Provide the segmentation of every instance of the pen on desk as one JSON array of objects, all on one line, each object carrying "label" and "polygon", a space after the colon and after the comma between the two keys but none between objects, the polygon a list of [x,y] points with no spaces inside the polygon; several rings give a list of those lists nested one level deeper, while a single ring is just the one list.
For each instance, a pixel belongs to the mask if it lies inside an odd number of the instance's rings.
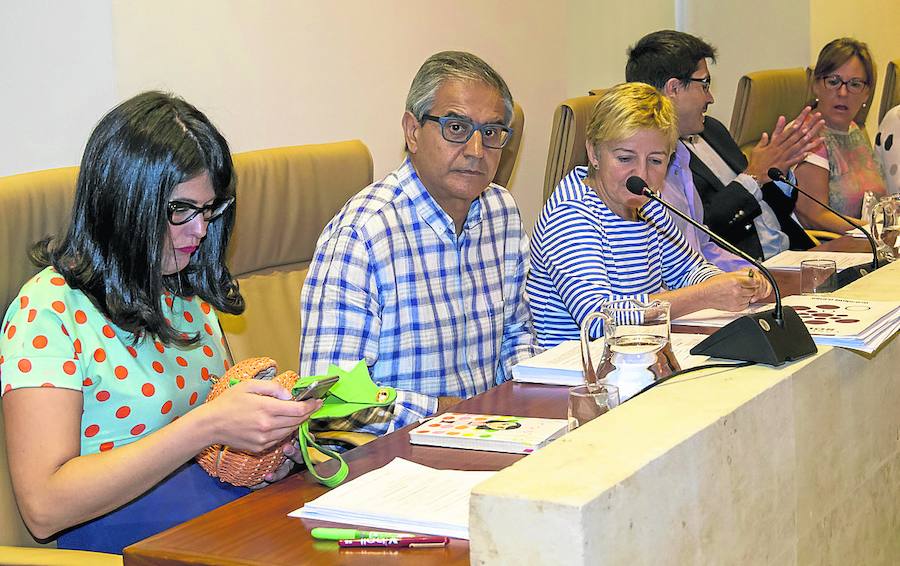
[{"label": "pen on desk", "polygon": [[407,538],[421,536],[411,533],[386,532],[362,531],[354,529],[336,528],[316,527],[311,530],[311,537],[321,540],[337,540],[360,539],[388,539]]},{"label": "pen on desk", "polygon": [[416,537],[398,538],[390,538],[368,539],[369,538],[339,540],[338,543],[341,548],[370,548],[374,547],[393,548],[412,548],[445,547],[449,542],[449,537],[433,536],[414,536]]}]

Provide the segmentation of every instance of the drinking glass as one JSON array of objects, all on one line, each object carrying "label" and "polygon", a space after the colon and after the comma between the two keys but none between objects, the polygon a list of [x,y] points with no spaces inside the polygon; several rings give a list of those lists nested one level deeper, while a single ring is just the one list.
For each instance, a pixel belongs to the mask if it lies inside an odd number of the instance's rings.
[{"label": "drinking glass", "polygon": [[571,431],[619,405],[619,392],[616,386],[604,383],[591,383],[570,388],[568,399],[568,430]]},{"label": "drinking glass", "polygon": [[801,293],[805,295],[813,294],[828,293],[835,290],[835,282],[836,266],[835,261],[826,259],[812,259],[801,261],[800,267],[801,273]]}]

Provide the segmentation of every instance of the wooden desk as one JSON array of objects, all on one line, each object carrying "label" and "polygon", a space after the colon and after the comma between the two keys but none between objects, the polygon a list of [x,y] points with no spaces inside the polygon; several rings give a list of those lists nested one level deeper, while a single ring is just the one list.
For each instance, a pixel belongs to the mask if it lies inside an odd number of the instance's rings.
[{"label": "wooden desk", "polygon": [[[322,522],[288,518],[287,513],[324,493],[327,489],[301,473],[125,549],[125,565],[226,564],[353,564],[413,561],[418,565],[439,564],[469,564],[469,545],[467,541],[453,539],[447,548],[409,551],[357,550],[339,551],[335,543],[313,541],[309,535],[311,527],[330,525]],[[350,466],[350,479],[386,464],[396,456],[437,468],[476,470],[500,470],[520,460],[521,456],[486,452],[464,451],[410,445],[407,438],[411,426],[347,453],[346,458]],[[506,383],[475,398],[463,402],[455,408],[464,412],[565,418],[567,390],[559,387]],[[785,297],[796,292],[799,286],[797,272],[775,272]],[[866,243],[862,240],[843,238],[829,244],[832,250]],[[330,472],[334,469],[326,464],[323,472]]]},{"label": "wooden desk", "polygon": [[[453,539],[445,549],[398,550],[349,549],[339,550],[334,542],[313,541],[308,532],[315,526],[339,526],[328,523],[290,518],[286,514],[327,491],[303,472],[127,548],[124,554],[125,565],[237,564],[297,565],[302,564],[371,564],[374,558],[380,563],[415,561],[416,565],[469,564],[469,546],[468,541]],[[410,445],[408,433],[412,425],[346,453],[346,458],[350,467],[349,479],[385,465],[396,456],[440,469],[499,470],[521,459],[521,455],[459,450]],[[566,418],[567,388],[508,382],[454,407],[463,412]],[[321,469],[330,474],[334,467],[326,463]]]}]

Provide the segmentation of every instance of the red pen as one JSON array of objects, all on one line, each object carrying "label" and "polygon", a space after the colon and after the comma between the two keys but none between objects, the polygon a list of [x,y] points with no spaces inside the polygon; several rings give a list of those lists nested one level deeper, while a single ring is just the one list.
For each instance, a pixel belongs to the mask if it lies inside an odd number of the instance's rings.
[{"label": "red pen", "polygon": [[394,538],[364,539],[346,539],[338,541],[339,547],[346,548],[376,547],[411,548],[444,547],[449,543],[449,538],[440,536],[414,536],[416,537]]}]

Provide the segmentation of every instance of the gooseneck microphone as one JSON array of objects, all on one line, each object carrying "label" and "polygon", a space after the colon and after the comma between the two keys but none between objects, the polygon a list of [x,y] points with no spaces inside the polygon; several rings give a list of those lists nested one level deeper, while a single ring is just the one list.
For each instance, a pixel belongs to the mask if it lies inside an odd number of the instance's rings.
[{"label": "gooseneck microphone", "polygon": [[[878,269],[879,263],[876,243],[870,233],[866,230],[858,223],[834,209],[834,208],[814,197],[789,180],[780,169],[773,167],[766,172],[771,180],[783,182],[834,214],[840,218],[852,227],[862,232],[867,239],[871,248],[873,256],[873,260],[871,266],[872,271]],[[867,274],[866,268],[856,267],[847,269],[842,272],[850,272],[849,276],[845,275],[841,284],[846,284],[862,276]]]},{"label": "gooseneck microphone", "polygon": [[663,200],[651,190],[642,178],[633,175],[626,180],[626,187],[631,193],[648,197],[661,205],[710,237],[715,243],[753,265],[771,283],[775,296],[775,309],[741,316],[715,332],[691,349],[690,353],[728,359],[758,362],[777,366],[787,361],[795,360],[817,352],[817,348],[804,323],[791,307],[782,305],[780,289],[772,274],[758,261],[725,240],[700,223]]}]

